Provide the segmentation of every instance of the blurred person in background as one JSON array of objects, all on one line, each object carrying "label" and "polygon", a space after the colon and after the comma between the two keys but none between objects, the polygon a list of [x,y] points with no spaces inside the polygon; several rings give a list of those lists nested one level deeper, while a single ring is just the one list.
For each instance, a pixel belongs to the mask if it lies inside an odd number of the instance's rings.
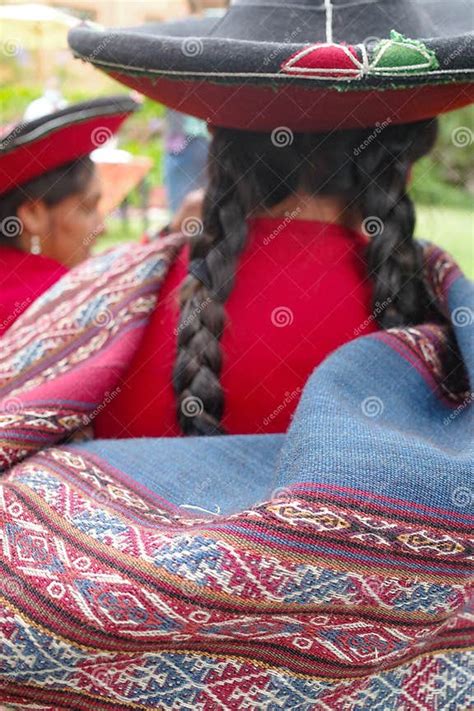
[{"label": "blurred person in background", "polygon": [[209,144],[207,126],[205,122],[194,117],[169,109],[165,113],[163,137],[165,153],[164,162],[164,180],[170,211],[175,214],[187,195],[194,190],[205,187],[207,178],[206,172]]},{"label": "blurred person in background", "polygon": [[102,189],[95,165],[89,156],[96,147],[102,144],[117,132],[122,124],[137,107],[136,102],[126,96],[115,96],[83,102],[17,125],[0,142],[0,334],[4,333],[27,307],[71,268],[88,257],[95,240],[103,231],[103,217],[99,211]]},{"label": "blurred person in background", "polygon": [[59,111],[67,107],[67,103],[61,92],[58,81],[56,77],[51,77],[47,83],[43,95],[37,99],[33,100],[27,107],[23,116],[23,120],[27,122],[35,120],[43,116]]}]

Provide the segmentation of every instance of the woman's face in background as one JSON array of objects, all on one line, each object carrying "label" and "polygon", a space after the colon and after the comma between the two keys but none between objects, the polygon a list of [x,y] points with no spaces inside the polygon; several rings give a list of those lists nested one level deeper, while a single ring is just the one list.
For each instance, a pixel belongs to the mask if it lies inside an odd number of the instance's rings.
[{"label": "woman's face in background", "polygon": [[98,210],[101,197],[101,185],[98,173],[95,168],[88,175],[81,188],[53,205],[49,205],[40,198],[25,202],[17,209],[17,215],[22,223],[23,231],[19,239],[19,248],[30,253],[34,237],[39,237],[40,253],[44,256],[51,258],[70,268],[85,260],[90,254],[97,237],[104,232],[103,217]]},{"label": "woman's face in background", "polygon": [[98,236],[104,232],[103,217],[99,211],[99,204],[101,196],[101,186],[98,174],[95,169],[82,191],[66,198],[57,204],[47,208],[49,215],[49,222],[47,233],[41,240],[42,254],[58,261],[68,267],[72,267],[84,260],[90,255],[92,247]]}]

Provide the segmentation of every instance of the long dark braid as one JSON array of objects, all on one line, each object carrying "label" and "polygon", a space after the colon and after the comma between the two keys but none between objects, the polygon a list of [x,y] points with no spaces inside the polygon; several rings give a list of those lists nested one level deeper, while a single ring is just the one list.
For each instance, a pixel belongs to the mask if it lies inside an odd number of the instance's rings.
[{"label": "long dark braid", "polygon": [[[181,317],[178,332],[178,352],[173,381],[178,400],[177,416],[184,434],[218,434],[223,431],[220,425],[224,407],[224,397],[220,381],[222,358],[219,342],[225,325],[225,303],[232,290],[239,258],[246,243],[247,231],[246,218],[258,206],[273,206],[297,189],[299,177],[297,171],[302,155],[292,148],[283,155],[270,139],[257,133],[245,133],[246,139],[242,147],[242,132],[218,129],[210,146],[209,161],[209,183],[203,206],[203,230],[201,235],[191,243],[190,262],[201,266],[198,278],[191,272],[181,287]],[[281,175],[286,175],[286,182],[281,181]]]},{"label": "long dark braid", "polygon": [[420,323],[429,317],[438,319],[432,296],[423,277],[423,254],[421,245],[414,239],[415,221],[415,208],[407,190],[409,173],[414,162],[429,152],[435,143],[437,132],[437,123],[433,121],[424,123],[424,130],[420,131],[420,124],[414,124],[389,129],[390,135],[378,143],[376,151],[372,151],[365,158],[363,153],[356,165],[361,191],[359,202],[367,233],[372,233],[367,255],[368,270],[374,285],[374,302],[383,306],[379,318],[379,324],[384,328],[412,325]]},{"label": "long dark braid", "polygon": [[174,373],[174,385],[179,397],[178,416],[184,434],[217,434],[222,431],[220,427],[224,406],[224,398],[219,379],[222,365],[221,349],[219,343],[225,324],[224,304],[233,287],[236,265],[246,239],[245,214],[239,193],[230,179],[230,173],[225,166],[225,158],[217,159],[218,141],[212,147],[210,186],[205,198],[204,207],[203,234],[192,245],[190,259],[201,260],[201,268],[208,277],[201,280],[190,274],[182,285],[181,302],[181,319],[178,336],[178,356]]},{"label": "long dark braid", "polygon": [[[414,239],[415,209],[407,190],[407,179],[412,165],[434,147],[438,131],[438,122],[434,120],[418,124],[406,124],[401,132],[396,126],[387,141],[380,144],[375,155],[368,157],[369,164],[365,165],[363,161],[358,164],[358,171],[363,188],[361,204],[368,224],[374,217],[380,221],[375,227],[367,252],[367,261],[370,275],[373,281],[373,299],[377,306],[384,306],[378,317],[379,324],[383,329],[420,324],[427,321],[447,323],[446,316],[440,311],[430,287],[424,277],[424,260],[422,246]],[[466,388],[466,375],[453,328],[449,328],[445,342],[444,362],[445,374],[443,380],[444,386],[453,393]]]},{"label": "long dark braid", "polygon": [[369,129],[335,132],[328,134],[285,134],[282,142],[279,136],[217,128],[210,146],[208,186],[204,202],[202,234],[192,240],[190,254],[190,272],[183,283],[180,294],[181,316],[178,331],[178,352],[173,379],[177,400],[177,413],[182,431],[187,435],[219,434],[223,432],[221,424],[225,402],[220,380],[222,361],[220,341],[225,325],[225,303],[231,293],[239,260],[246,243],[247,219],[255,209],[271,208],[298,190],[313,195],[330,195],[342,197],[348,208],[342,217],[349,222],[360,218],[370,234],[372,219],[379,226],[372,236],[367,255],[368,269],[374,283],[374,301],[382,328],[420,323],[428,317],[440,319],[424,279],[421,248],[414,239],[415,212],[407,191],[408,173],[414,161],[429,152],[436,139],[437,121],[432,120],[415,124],[385,127],[377,139]]}]

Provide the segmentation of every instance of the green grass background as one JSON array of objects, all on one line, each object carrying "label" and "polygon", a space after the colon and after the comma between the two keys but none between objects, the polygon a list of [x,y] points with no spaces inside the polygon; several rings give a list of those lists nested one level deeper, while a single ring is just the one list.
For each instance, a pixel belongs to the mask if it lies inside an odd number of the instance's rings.
[{"label": "green grass background", "polygon": [[470,210],[422,205],[417,208],[417,224],[416,233],[418,237],[429,240],[443,248],[451,254],[469,278],[474,279],[474,212]]}]

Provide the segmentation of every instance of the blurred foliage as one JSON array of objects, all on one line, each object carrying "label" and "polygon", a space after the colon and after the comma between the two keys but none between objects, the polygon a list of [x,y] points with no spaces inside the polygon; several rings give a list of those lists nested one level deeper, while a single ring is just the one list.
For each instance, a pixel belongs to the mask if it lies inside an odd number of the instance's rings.
[{"label": "blurred foliage", "polygon": [[163,141],[157,130],[159,122],[163,119],[165,112],[164,106],[146,98],[140,109],[125,125],[121,133],[121,147],[135,155],[146,155],[153,159],[153,168],[148,177],[149,184],[154,186],[163,184]]},{"label": "blurred foliage", "polygon": [[116,213],[106,218],[106,231],[96,242],[93,249],[94,253],[99,253],[122,242],[137,241],[140,239],[144,232],[142,220],[136,217],[130,219],[125,221]]},{"label": "blurred foliage", "polygon": [[[43,89],[33,84],[10,83],[0,87],[0,123],[6,123],[15,122],[20,120],[26,108],[31,101],[40,97]],[[145,97],[142,107],[139,111],[126,125],[124,130],[125,134],[134,135],[138,138],[143,131],[143,127],[158,118],[163,118],[165,107]],[[93,92],[82,89],[71,89],[66,83],[61,90],[66,100],[70,103],[74,103],[89,100],[94,96]],[[122,86],[114,82],[111,86],[110,94],[129,94],[130,92]],[[64,83],[59,81],[60,85]]]},{"label": "blurred foliage", "polygon": [[442,116],[439,121],[440,129],[437,144],[431,154],[417,163],[414,170],[411,192],[416,202],[426,204],[464,208],[468,209],[472,207],[474,191],[474,110],[472,106]]},{"label": "blurred foliage", "polygon": [[41,95],[41,91],[36,87],[17,83],[0,86],[0,123],[5,124],[12,123],[20,120],[23,113],[29,103]]},{"label": "blurred foliage", "polygon": [[417,212],[416,236],[435,243],[450,253],[468,277],[474,278],[474,222],[472,218],[472,212],[460,209],[427,205],[418,205]]}]

